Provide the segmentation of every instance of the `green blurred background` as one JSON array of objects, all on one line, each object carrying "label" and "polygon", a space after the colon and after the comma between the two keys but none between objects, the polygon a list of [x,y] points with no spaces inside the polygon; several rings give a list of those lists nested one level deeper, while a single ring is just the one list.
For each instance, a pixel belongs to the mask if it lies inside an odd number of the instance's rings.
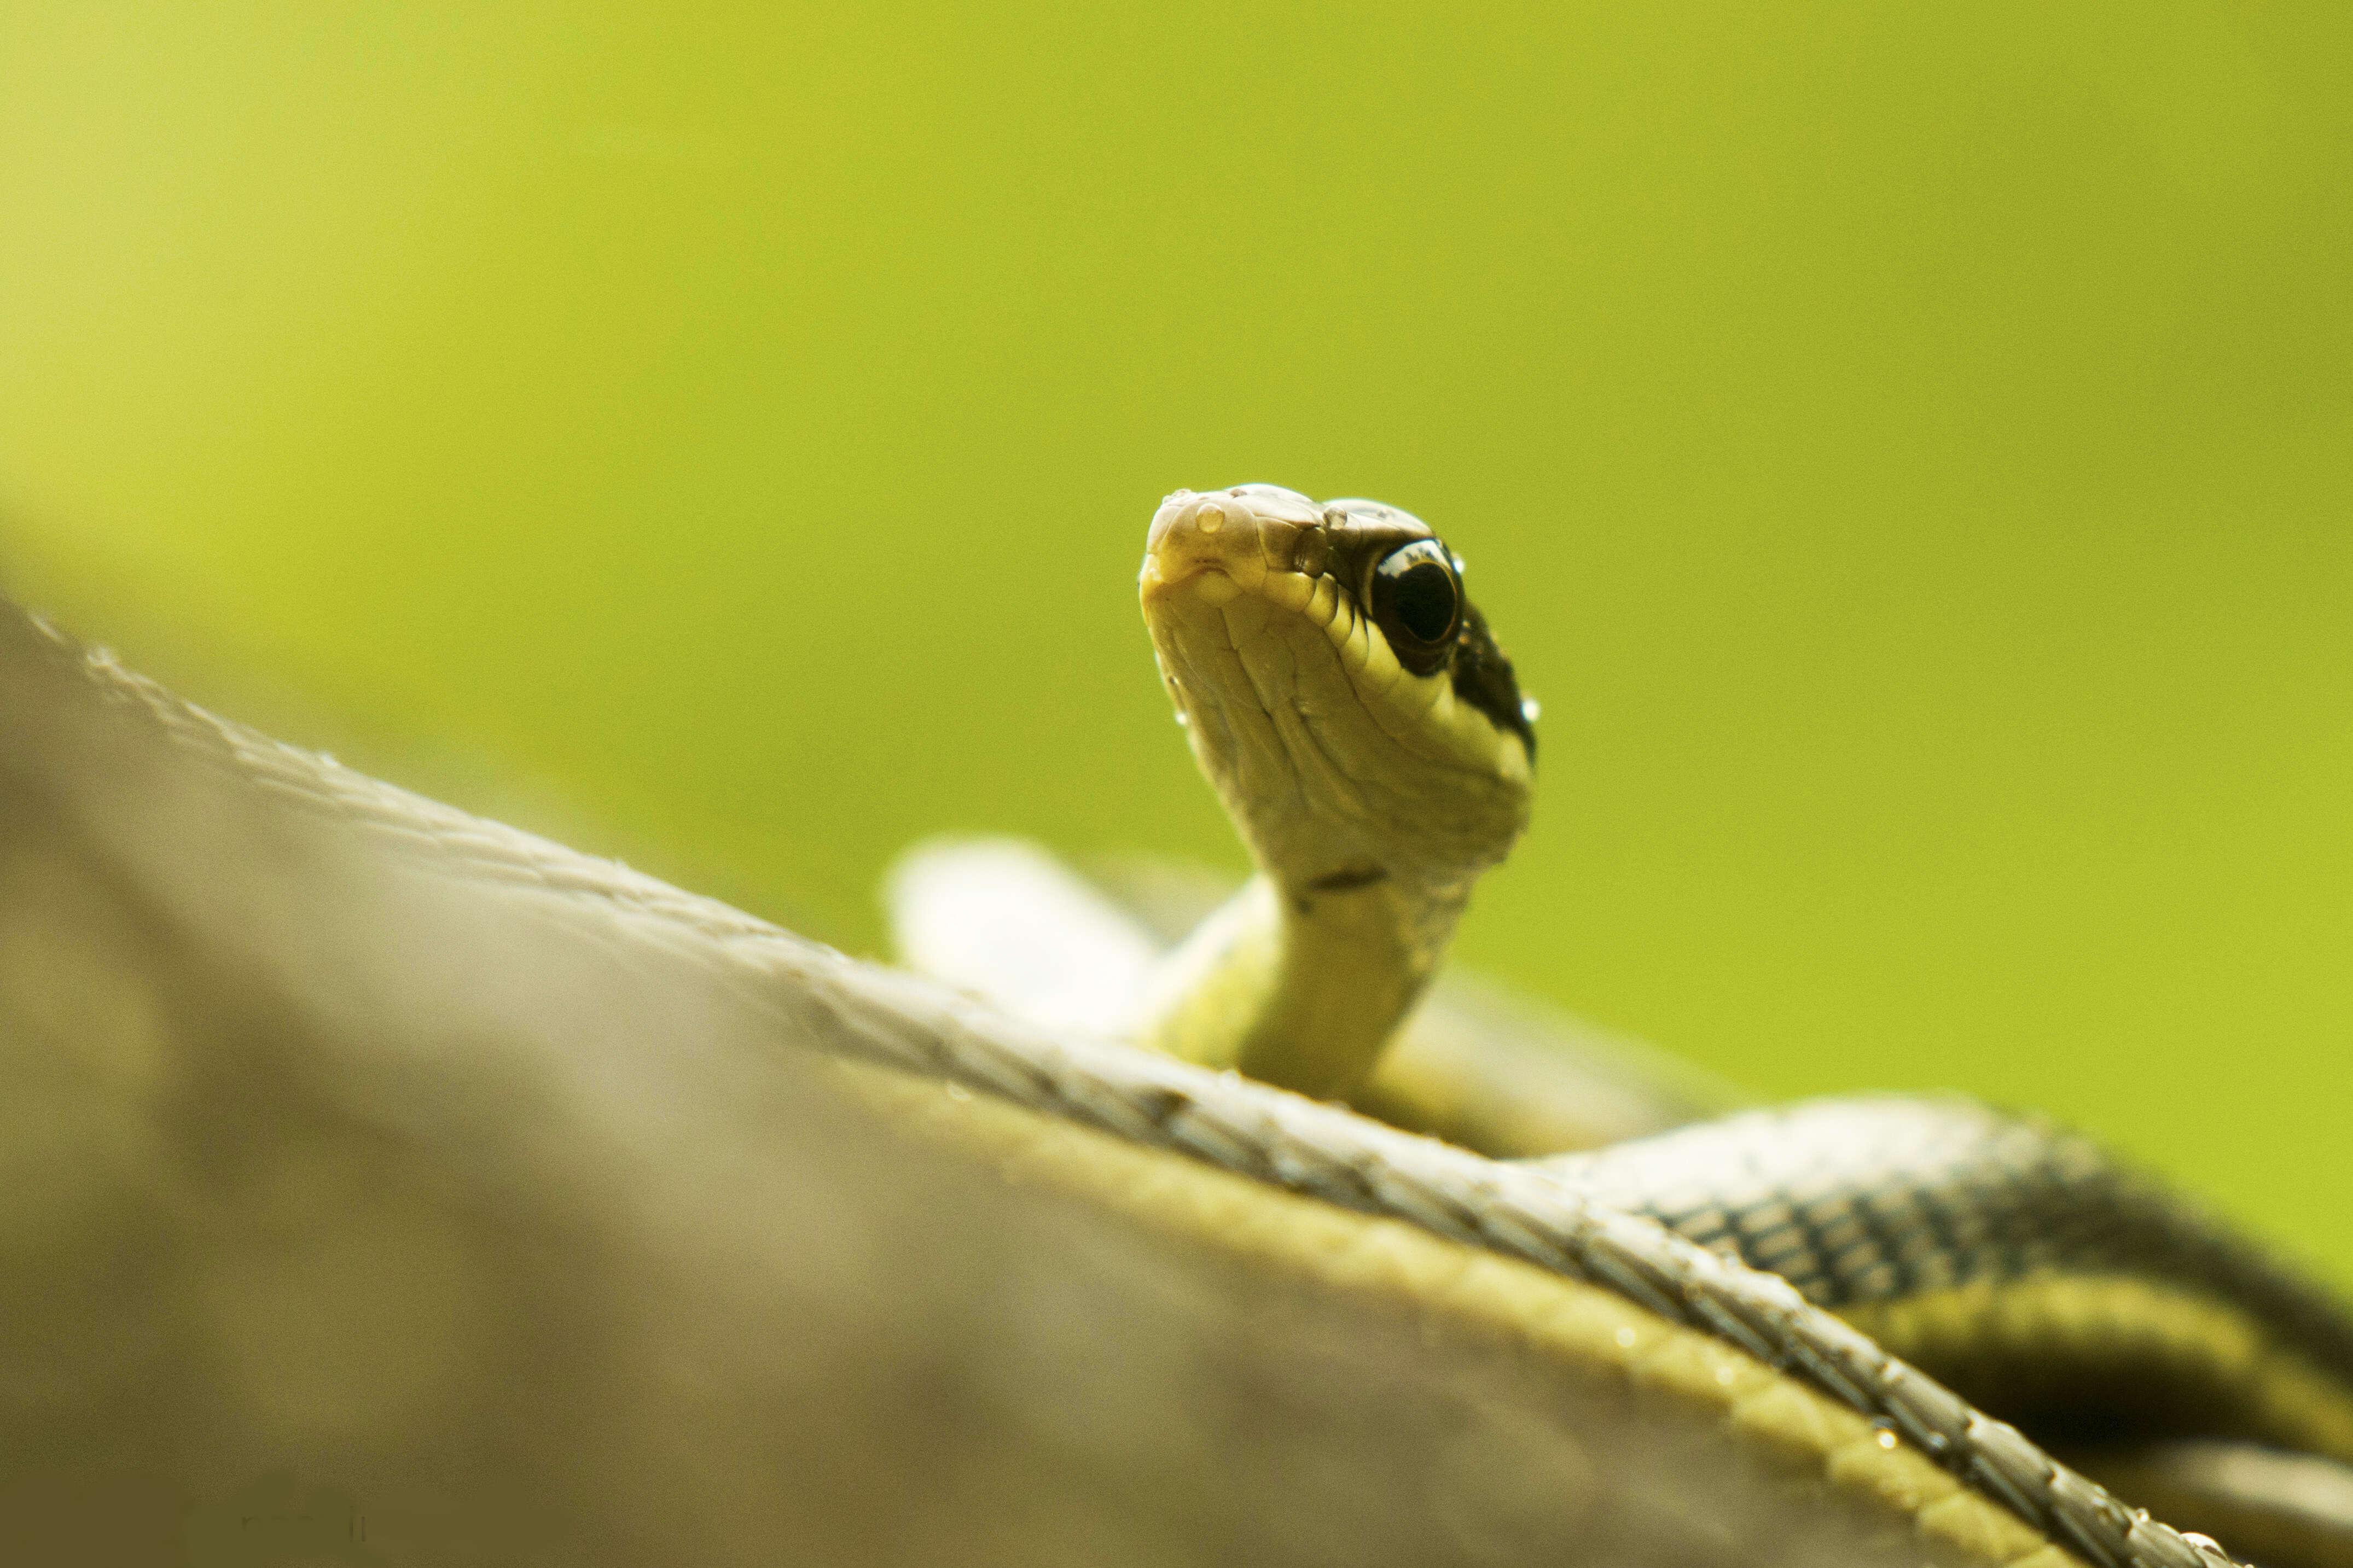
[{"label": "green blurred background", "polygon": [[12,5],[0,24],[0,563],[13,589],[196,696],[414,785],[647,865],[861,951],[881,942],[872,886],[896,847],[944,828],[1240,862],[1155,685],[1131,588],[1145,523],[1163,490],[1260,479],[1405,504],[1441,530],[1544,709],[1544,793],[1534,834],[1479,898],[1462,958],[1777,1096],[1862,1086],[1957,1086],[2085,1122],[2353,1282],[2353,1168],[2343,1156],[2353,1021],[2353,13],[2341,5],[1353,8],[815,8],[380,3],[341,7]]}]

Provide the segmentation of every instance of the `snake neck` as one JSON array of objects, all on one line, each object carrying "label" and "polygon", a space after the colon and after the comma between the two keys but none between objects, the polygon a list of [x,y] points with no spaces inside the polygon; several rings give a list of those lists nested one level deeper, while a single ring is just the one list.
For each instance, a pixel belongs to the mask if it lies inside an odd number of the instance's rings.
[{"label": "snake neck", "polygon": [[1286,889],[1261,874],[1207,920],[1163,962],[1144,1008],[1139,1043],[1207,1066],[1225,1068],[1317,1098],[1342,1098],[1361,1084],[1436,969],[1462,907],[1462,896],[1410,889],[1388,878],[1356,886]]}]

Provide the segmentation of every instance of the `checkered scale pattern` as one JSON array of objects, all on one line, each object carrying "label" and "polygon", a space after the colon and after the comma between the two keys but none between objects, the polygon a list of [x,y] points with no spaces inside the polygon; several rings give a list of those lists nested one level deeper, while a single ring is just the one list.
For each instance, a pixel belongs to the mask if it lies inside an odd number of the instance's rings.
[{"label": "checkered scale pattern", "polygon": [[1812,1302],[1835,1310],[1981,1281],[2000,1282],[2039,1273],[2133,1275],[2204,1289],[2238,1303],[2331,1370],[2353,1375],[2353,1330],[2335,1301],[2289,1274],[2148,1176],[2116,1161],[2091,1141],[2039,1118],[2009,1115],[1960,1098],[1866,1097],[1820,1100],[1743,1114],[1589,1153],[1553,1157],[1538,1164],[1595,1201],[1650,1215],[1694,1242],[1784,1277]]}]

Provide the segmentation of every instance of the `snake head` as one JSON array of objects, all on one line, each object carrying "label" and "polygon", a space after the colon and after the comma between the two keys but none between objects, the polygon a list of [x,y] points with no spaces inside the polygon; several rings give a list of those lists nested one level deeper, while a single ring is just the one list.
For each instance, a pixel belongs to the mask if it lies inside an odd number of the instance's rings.
[{"label": "snake head", "polygon": [[1139,590],[1162,676],[1198,759],[1264,868],[1286,891],[1345,889],[1394,879],[1456,910],[1476,875],[1506,853],[1528,817],[1534,734],[1510,665],[1462,590],[1461,562],[1419,518],[1379,503],[1355,500],[1321,503],[1277,486],[1253,485],[1210,492],[1176,491],[1158,509],[1148,533]]}]

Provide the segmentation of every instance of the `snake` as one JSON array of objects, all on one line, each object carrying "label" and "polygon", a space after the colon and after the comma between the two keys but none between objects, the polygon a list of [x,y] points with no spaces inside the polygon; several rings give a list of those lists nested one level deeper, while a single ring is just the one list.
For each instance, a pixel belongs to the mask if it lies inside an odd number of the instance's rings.
[{"label": "snake", "polygon": [[1859,1094],[1762,1108],[1692,1069],[1441,967],[1477,881],[1507,856],[1531,821],[1539,710],[1465,586],[1465,562],[1419,517],[1393,506],[1255,484],[1168,495],[1149,522],[1138,592],[1160,679],[1198,765],[1229,815],[1255,871],[1238,889],[1152,862],[1103,863],[1082,874],[1023,844],[962,840],[919,847],[893,876],[893,922],[907,962],[1030,1016],[1330,1101],[1494,1158],[1527,1162],[1566,1186],[1766,1271],[2136,1502],[2274,1568],[2353,1566],[2353,1317],[2331,1292],[2179,1193],[2056,1121],[1949,1095]]}]

